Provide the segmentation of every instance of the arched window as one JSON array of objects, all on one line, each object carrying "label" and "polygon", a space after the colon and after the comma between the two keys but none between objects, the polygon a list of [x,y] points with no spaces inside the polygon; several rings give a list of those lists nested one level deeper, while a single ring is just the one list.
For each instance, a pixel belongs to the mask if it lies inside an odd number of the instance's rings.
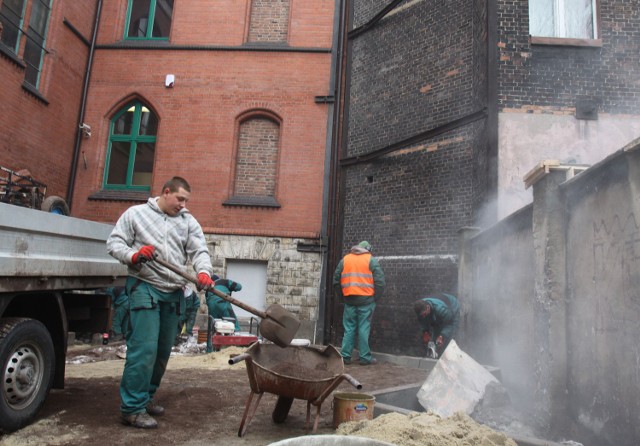
[{"label": "arched window", "polygon": [[276,197],[280,140],[280,125],[276,118],[262,113],[257,115],[255,114],[241,121],[238,127],[236,160],[233,193],[233,197],[224,204],[267,206],[272,207],[279,207]]},{"label": "arched window", "polygon": [[136,101],[128,105],[118,112],[111,121],[109,142],[104,179],[104,189],[150,190],[154,159],[158,120],[154,113],[143,103]]}]

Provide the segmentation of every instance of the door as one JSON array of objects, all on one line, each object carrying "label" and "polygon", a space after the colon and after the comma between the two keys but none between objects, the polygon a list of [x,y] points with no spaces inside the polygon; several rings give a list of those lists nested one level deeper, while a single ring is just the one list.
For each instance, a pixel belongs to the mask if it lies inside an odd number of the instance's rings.
[{"label": "door", "polygon": [[[251,261],[227,260],[227,274],[226,278],[242,284],[242,291],[231,293],[233,297],[259,310],[266,310],[266,300],[265,302],[267,279],[267,262]],[[248,312],[238,307],[234,306],[233,308],[238,318],[247,318],[255,316]]]}]

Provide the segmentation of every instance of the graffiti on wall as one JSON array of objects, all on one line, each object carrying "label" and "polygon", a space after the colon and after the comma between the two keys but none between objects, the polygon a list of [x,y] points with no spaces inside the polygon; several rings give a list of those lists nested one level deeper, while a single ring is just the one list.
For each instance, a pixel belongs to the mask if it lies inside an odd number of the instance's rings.
[{"label": "graffiti on wall", "polygon": [[618,294],[617,298],[622,297],[625,310],[631,310],[636,314],[630,317],[638,323],[638,314],[640,307],[640,226],[634,213],[630,211],[625,215],[615,214],[609,218],[601,218],[593,222],[593,280],[596,287],[602,291]]}]

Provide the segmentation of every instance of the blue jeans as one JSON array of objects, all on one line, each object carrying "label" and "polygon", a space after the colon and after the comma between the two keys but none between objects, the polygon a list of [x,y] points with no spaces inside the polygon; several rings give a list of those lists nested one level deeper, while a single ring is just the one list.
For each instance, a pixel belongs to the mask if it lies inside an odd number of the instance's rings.
[{"label": "blue jeans", "polygon": [[370,362],[372,357],[368,342],[371,326],[371,322],[375,307],[375,301],[369,304],[360,306],[356,306],[347,304],[344,305],[343,321],[344,333],[342,344],[341,353],[344,359],[351,360],[351,355],[355,345],[355,338],[357,333],[358,341],[358,346],[360,361],[366,363]]}]

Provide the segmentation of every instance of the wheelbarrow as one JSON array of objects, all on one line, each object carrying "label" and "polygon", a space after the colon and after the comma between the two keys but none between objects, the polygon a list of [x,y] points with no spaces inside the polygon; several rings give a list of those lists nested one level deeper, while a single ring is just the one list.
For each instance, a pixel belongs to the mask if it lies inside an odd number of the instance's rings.
[{"label": "wheelbarrow", "polygon": [[247,400],[243,417],[238,432],[239,438],[244,436],[264,392],[277,395],[278,399],[272,415],[272,420],[277,424],[285,422],[295,397],[307,401],[306,429],[309,430],[311,405],[317,408],[312,433],[317,431],[322,403],[344,379],[358,389],[362,389],[362,385],[350,375],[344,373],[344,363],[338,350],[332,346],[292,346],[281,348],[273,344],[254,343],[246,352],[230,359],[228,363],[232,365],[245,360],[251,391]]}]

